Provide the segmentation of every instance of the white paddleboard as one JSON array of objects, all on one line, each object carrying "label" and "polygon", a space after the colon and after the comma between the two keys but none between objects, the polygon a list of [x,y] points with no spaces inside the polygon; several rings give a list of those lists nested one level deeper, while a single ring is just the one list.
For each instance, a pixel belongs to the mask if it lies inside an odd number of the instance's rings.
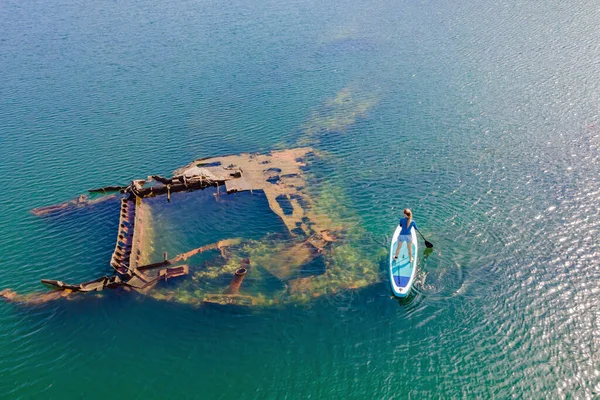
[{"label": "white paddleboard", "polygon": [[[390,250],[390,259],[389,264],[391,289],[396,297],[407,297],[412,287],[416,273],[418,251],[417,239],[415,229],[411,227],[412,247],[413,263],[409,262],[407,243],[397,242],[401,229],[400,225],[398,225],[393,235]],[[397,260],[393,259],[397,246],[401,244],[402,247]]]}]

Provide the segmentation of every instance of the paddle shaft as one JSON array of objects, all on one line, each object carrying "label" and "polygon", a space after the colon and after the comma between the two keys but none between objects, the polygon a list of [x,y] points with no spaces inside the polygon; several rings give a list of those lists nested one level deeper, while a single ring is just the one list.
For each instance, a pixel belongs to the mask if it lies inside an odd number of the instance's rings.
[{"label": "paddle shaft", "polygon": [[433,244],[425,239],[424,237],[419,230],[415,228],[420,235],[424,241],[425,242],[425,246],[428,248],[432,248],[433,246]]}]

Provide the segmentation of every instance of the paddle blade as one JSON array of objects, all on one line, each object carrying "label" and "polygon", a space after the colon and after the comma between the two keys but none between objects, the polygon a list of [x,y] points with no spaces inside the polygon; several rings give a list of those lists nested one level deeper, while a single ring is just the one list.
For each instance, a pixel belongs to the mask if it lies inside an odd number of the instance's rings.
[{"label": "paddle blade", "polygon": [[417,231],[424,241],[426,247],[429,248],[433,248],[433,244],[425,239],[424,237],[418,229],[417,230]]}]

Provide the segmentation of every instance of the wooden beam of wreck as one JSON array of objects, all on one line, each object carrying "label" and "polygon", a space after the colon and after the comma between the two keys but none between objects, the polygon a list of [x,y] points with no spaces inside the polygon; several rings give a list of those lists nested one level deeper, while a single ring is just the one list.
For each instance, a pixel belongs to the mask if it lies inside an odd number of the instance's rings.
[{"label": "wooden beam of wreck", "polygon": [[26,295],[21,295],[17,293],[10,289],[5,289],[0,292],[0,298],[3,298],[7,301],[11,302],[24,304],[29,305],[36,305],[59,299],[63,297],[69,296],[72,292],[71,290],[67,289],[59,291],[55,291],[44,293],[34,293]]},{"label": "wooden beam of wreck", "polygon": [[188,258],[200,253],[210,250],[223,249],[221,248],[227,247],[241,243],[241,239],[237,238],[231,239],[222,240],[218,242],[200,247],[179,255],[168,262],[171,263],[175,263],[187,260]]},{"label": "wooden beam of wreck", "polygon": [[98,278],[94,280],[75,285],[68,284],[63,282],[59,280],[55,280],[41,279],[42,283],[50,285],[62,290],[70,290],[74,292],[78,292],[79,291],[83,292],[98,291],[102,290],[106,287],[116,287],[122,285],[123,281],[116,275],[111,276],[105,276]]},{"label": "wooden beam of wreck", "polygon": [[148,275],[138,270],[135,270],[134,276],[130,279],[124,282],[124,285],[131,287],[141,293],[145,293],[151,289],[161,280],[167,281],[168,279],[189,274],[189,266],[185,264],[177,266],[161,269],[155,276]]},{"label": "wooden beam of wreck", "polygon": [[185,253],[180,254],[170,260],[166,260],[155,263],[139,266],[136,269],[140,271],[144,271],[150,269],[158,268],[169,265],[175,264],[181,261],[184,261],[193,256],[210,250],[220,250],[226,247],[234,245],[241,243],[241,239],[237,238],[229,239],[223,240],[191,250]]},{"label": "wooden beam of wreck", "polygon": [[123,191],[129,187],[127,186],[107,186],[105,187],[94,189],[88,189],[89,194],[90,193],[98,193],[115,192],[119,192]]},{"label": "wooden beam of wreck", "polygon": [[204,189],[208,187],[215,186],[218,184],[224,184],[224,181],[198,180],[187,180],[186,183],[173,183],[168,185],[136,188],[134,191],[135,195],[142,198],[166,194],[170,191],[171,193],[192,190]]},{"label": "wooden beam of wreck", "polygon": [[152,179],[165,185],[174,183],[173,182],[173,180],[168,178],[163,177],[159,175],[152,175],[151,177]]},{"label": "wooden beam of wreck", "polygon": [[139,266],[136,269],[140,271],[145,271],[145,270],[157,268],[162,267],[168,265],[172,264],[171,263],[169,260],[159,262],[150,264]]}]

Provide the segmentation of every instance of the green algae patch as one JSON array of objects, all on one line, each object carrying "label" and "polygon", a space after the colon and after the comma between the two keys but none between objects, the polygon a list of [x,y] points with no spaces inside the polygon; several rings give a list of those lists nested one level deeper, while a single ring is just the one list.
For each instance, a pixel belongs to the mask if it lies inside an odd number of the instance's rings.
[{"label": "green algae patch", "polygon": [[[195,267],[190,279],[176,283],[176,289],[162,287],[155,290],[154,298],[194,306],[198,306],[207,302],[216,304],[261,307],[269,307],[288,304],[305,304],[323,296],[334,295],[343,291],[360,289],[380,281],[379,263],[386,253],[385,249],[364,241],[369,236],[355,211],[348,206],[349,201],[340,187],[326,183],[307,194],[310,198],[311,215],[326,215],[330,229],[324,234],[314,233],[310,236],[283,237],[279,234],[268,234],[257,240],[245,240],[228,247],[203,264]],[[243,264],[246,259],[248,272],[238,294],[232,296],[225,293],[228,285],[237,269]],[[316,261],[323,265],[323,270],[304,269]]]},{"label": "green algae patch", "polygon": [[301,146],[308,145],[316,145],[320,140],[320,136],[335,133],[344,133],[348,128],[356,123],[358,119],[366,118],[369,111],[379,103],[379,97],[376,93],[370,92],[362,92],[352,87],[346,87],[338,92],[333,98],[326,100],[322,106],[317,109],[312,111],[311,115],[307,122],[302,126],[302,135],[298,140],[297,145]]}]

